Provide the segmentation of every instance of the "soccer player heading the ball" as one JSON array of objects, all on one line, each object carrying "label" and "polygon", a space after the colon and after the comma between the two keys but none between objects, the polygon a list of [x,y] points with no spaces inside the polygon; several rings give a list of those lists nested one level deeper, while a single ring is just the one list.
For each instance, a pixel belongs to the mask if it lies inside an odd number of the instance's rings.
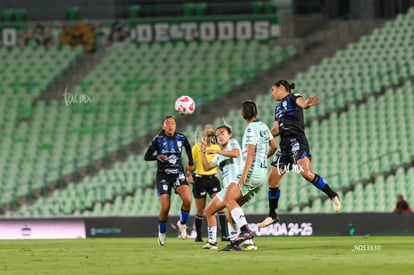
[{"label": "soccer player heading the ball", "polygon": [[182,201],[180,219],[177,224],[181,240],[187,238],[186,224],[188,222],[191,205],[191,192],[185,176],[181,155],[184,147],[186,151],[188,159],[188,165],[194,165],[191,150],[191,146],[186,136],[181,133],[176,132],[176,119],[171,116],[167,116],[163,119],[161,132],[152,139],[146,152],[144,158],[147,162],[157,160],[157,171],[156,180],[157,194],[159,198],[161,206],[158,225],[159,233],[158,241],[159,245],[164,246],[166,241],[166,234],[168,215],[170,207],[170,199],[172,188],[179,195]]},{"label": "soccer player heading the ball", "polygon": [[240,234],[225,248],[221,251],[241,251],[239,244],[254,237],[252,232],[248,227],[247,221],[241,206],[253,198],[258,192],[263,184],[267,182],[267,158],[273,155],[276,150],[277,145],[267,125],[257,118],[258,112],[255,102],[249,100],[242,103],[242,108],[241,115],[248,124],[244,132],[242,140],[242,157],[244,161],[244,165],[241,175],[238,179],[238,182],[231,182],[224,197],[224,203],[231,215],[232,220],[240,230]]},{"label": "soccer player heading the ball", "polygon": [[265,218],[263,222],[257,225],[261,228],[276,223],[279,221],[276,211],[280,195],[279,183],[283,176],[295,165],[303,178],[328,195],[332,201],[335,212],[339,212],[341,208],[341,203],[338,194],[332,190],[326,182],[323,177],[313,172],[310,164],[311,156],[308,141],[305,135],[303,109],[307,109],[319,103],[320,99],[318,95],[311,95],[306,100],[298,93],[291,93],[295,87],[295,83],[290,83],[286,80],[280,80],[272,85],[272,95],[275,100],[279,102],[275,109],[275,121],[271,131],[273,136],[280,136],[280,141],[278,149],[271,164],[271,171],[269,177],[269,189],[268,193],[269,207],[269,216]]}]

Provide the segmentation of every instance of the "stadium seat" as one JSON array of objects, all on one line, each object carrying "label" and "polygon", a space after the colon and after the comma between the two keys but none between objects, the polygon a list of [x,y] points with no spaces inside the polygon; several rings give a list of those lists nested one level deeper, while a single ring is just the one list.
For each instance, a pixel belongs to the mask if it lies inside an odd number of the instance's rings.
[{"label": "stadium seat", "polygon": [[67,9],[67,11],[66,16],[68,20],[75,20],[79,19],[79,7],[77,6],[72,6]]},{"label": "stadium seat", "polygon": [[2,20],[6,22],[10,22],[14,20],[14,10],[12,9],[4,9],[2,12]]},{"label": "stadium seat", "polygon": [[20,22],[25,21],[26,19],[27,10],[23,8],[19,8],[14,10],[15,21]]},{"label": "stadium seat", "polygon": [[138,5],[130,5],[128,8],[128,18],[132,19],[134,18],[138,18],[139,16],[140,10],[140,6]]}]

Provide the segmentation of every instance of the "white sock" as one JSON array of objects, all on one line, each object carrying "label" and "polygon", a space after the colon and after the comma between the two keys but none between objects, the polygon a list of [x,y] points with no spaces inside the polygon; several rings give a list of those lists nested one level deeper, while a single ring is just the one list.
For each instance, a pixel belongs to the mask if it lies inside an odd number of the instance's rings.
[{"label": "white sock", "polygon": [[237,226],[240,229],[242,226],[247,225],[247,221],[246,219],[243,211],[242,208],[238,207],[231,210],[231,215]]},{"label": "white sock", "polygon": [[238,229],[235,224],[229,223],[227,223],[228,227],[228,231],[230,239],[233,240],[237,237],[239,233],[238,234]]},{"label": "white sock", "polygon": [[208,242],[212,244],[215,244],[217,241],[217,237],[216,239],[217,233],[217,226],[208,226]]}]

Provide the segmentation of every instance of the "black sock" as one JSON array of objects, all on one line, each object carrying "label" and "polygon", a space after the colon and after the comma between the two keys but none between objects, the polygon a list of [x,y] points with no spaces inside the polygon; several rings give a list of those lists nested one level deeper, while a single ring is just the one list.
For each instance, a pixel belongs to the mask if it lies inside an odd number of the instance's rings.
[{"label": "black sock", "polygon": [[247,223],[246,225],[243,225],[240,229],[241,233],[242,232],[249,230]]},{"label": "black sock", "polygon": [[201,234],[203,221],[204,220],[204,216],[200,216],[196,215],[195,218],[195,224],[196,232],[197,236],[196,237],[197,239],[201,239],[202,237],[202,232]]},{"label": "black sock", "polygon": [[218,212],[218,217],[221,229],[221,236],[228,236],[227,223],[226,216],[224,212]]},{"label": "black sock", "polygon": [[268,194],[269,206],[269,216],[273,218],[275,218],[277,215],[276,210],[278,207],[278,203],[280,196],[280,191],[279,187],[275,188],[269,188]]},{"label": "black sock", "polygon": [[333,198],[338,195],[337,193],[332,190],[331,189],[327,183],[324,188],[321,190],[326,194],[327,194],[330,199],[334,199]]},{"label": "black sock", "polygon": [[315,178],[311,181],[312,184],[320,190],[327,194],[330,199],[331,199],[338,195],[337,194],[336,192],[332,191],[328,184],[326,182],[323,178],[323,177],[317,174],[315,174]]}]

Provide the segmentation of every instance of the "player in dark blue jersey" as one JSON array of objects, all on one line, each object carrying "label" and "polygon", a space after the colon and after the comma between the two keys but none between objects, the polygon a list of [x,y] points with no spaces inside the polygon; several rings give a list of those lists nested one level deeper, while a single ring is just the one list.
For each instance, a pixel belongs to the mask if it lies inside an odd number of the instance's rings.
[{"label": "player in dark blue jersey", "polygon": [[275,100],[279,102],[275,109],[275,121],[271,131],[273,136],[280,136],[280,141],[278,149],[271,164],[271,171],[269,177],[269,189],[268,193],[269,205],[269,215],[263,222],[258,224],[258,227],[262,228],[279,221],[276,211],[280,195],[279,183],[283,176],[296,165],[296,170],[309,182],[319,189],[326,193],[333,203],[334,211],[339,212],[341,205],[338,194],[331,189],[322,176],[317,174],[312,171],[310,162],[311,158],[308,141],[306,137],[305,132],[303,109],[307,109],[319,103],[320,99],[318,95],[312,95],[305,100],[299,93],[290,92],[295,88],[295,84],[284,80],[278,80],[272,87],[272,95]]},{"label": "player in dark blue jersey", "polygon": [[159,233],[158,242],[161,246],[165,245],[166,239],[166,228],[170,206],[170,199],[172,188],[179,195],[182,201],[180,219],[177,223],[181,239],[187,239],[186,223],[188,222],[191,205],[191,192],[185,176],[185,173],[182,161],[182,152],[185,147],[188,158],[188,164],[191,168],[194,165],[191,150],[191,146],[186,136],[180,133],[176,132],[176,121],[174,117],[170,116],[166,116],[163,120],[162,125],[162,131],[152,139],[146,152],[144,158],[147,162],[157,160],[157,174],[156,178],[157,192],[161,206],[158,225]]}]

